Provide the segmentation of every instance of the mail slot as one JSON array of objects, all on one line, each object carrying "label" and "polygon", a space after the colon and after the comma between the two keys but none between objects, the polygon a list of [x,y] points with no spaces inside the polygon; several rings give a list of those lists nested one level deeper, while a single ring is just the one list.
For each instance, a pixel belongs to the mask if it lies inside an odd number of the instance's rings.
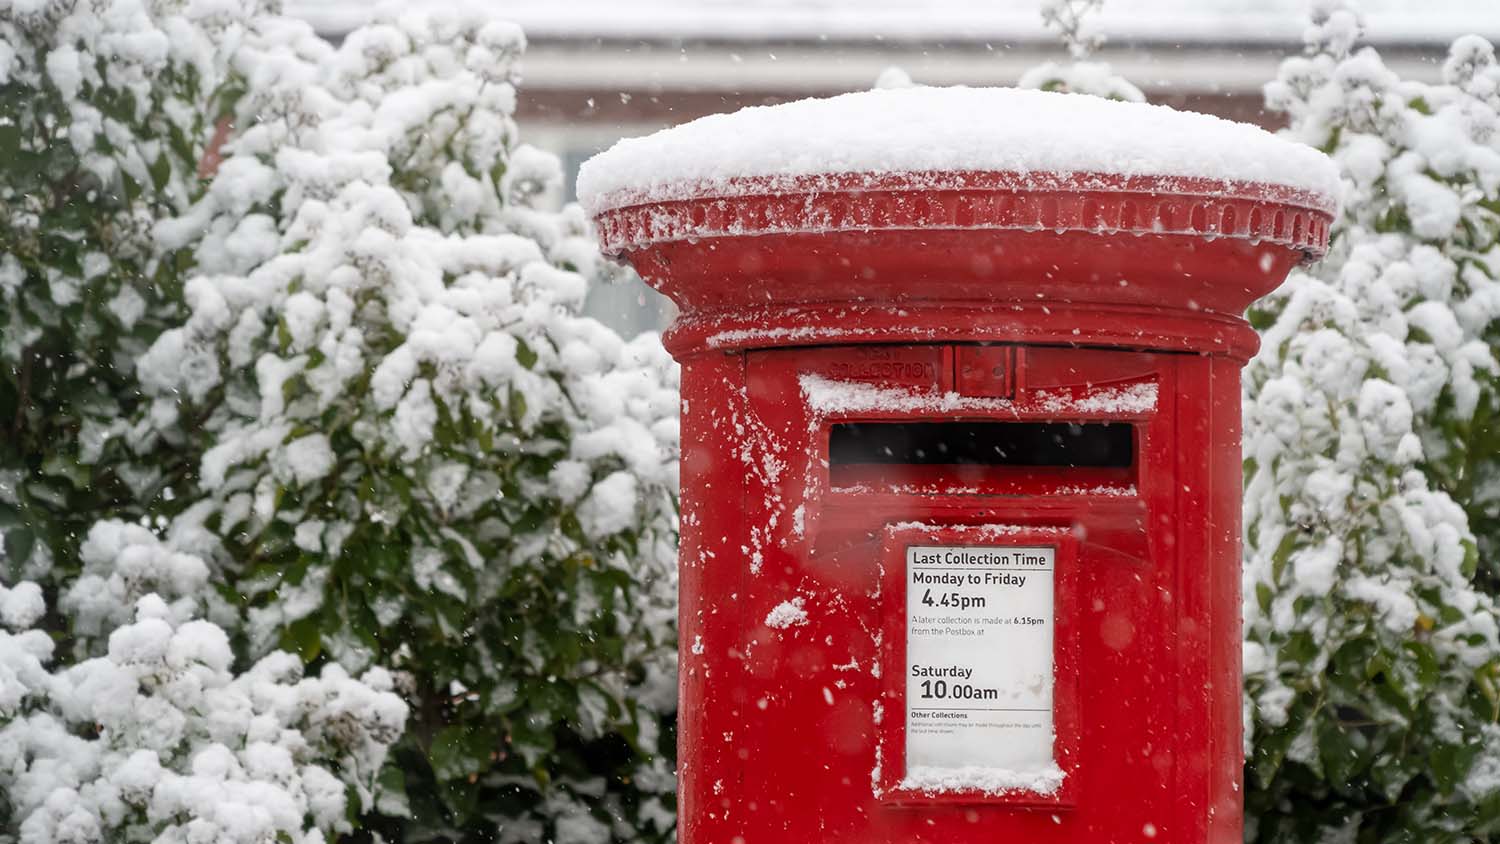
[{"label": "mail slot", "polygon": [[[1241,314],[1298,263],[1325,251],[1333,201],[1314,186],[1191,173],[923,168],[800,173],[803,159],[769,150],[759,159],[724,139],[728,176],[664,178],[698,130],[690,124],[600,155],[584,174],[612,189],[587,197],[606,251],[628,262],[682,308],[665,341],[683,367],[679,764],[680,837],[684,844],[911,844],[915,842],[1237,842],[1241,841],[1240,568],[1240,369],[1258,343]],[[1149,160],[1144,125],[1198,127],[1189,115],[1144,113],[1118,103],[1132,119],[1096,143],[1129,148],[1093,162]],[[845,141],[855,163],[880,120],[833,104],[815,130]],[[753,138],[780,106],[717,119]],[[1304,163],[1316,152],[1258,135],[1251,147]],[[1090,98],[1072,97],[1015,119],[1045,123]],[[943,150],[963,123],[936,113],[931,145]],[[959,96],[1009,107],[1012,96]]]}]

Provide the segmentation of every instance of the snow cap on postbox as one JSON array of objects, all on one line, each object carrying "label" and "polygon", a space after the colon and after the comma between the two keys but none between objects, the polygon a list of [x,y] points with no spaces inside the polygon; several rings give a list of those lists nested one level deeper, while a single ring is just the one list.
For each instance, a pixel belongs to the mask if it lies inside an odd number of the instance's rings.
[{"label": "snow cap on postbox", "polygon": [[1005,88],[917,87],[869,91],[708,116],[646,137],[623,140],[585,163],[578,176],[578,198],[596,223],[605,253],[625,260],[682,308],[677,333],[686,327],[776,321],[811,303],[1034,303],[1054,300],[1239,315],[1253,300],[1275,288],[1296,263],[1323,255],[1340,191],[1339,171],[1327,155],[1254,126],[1161,106],[1070,94]]}]

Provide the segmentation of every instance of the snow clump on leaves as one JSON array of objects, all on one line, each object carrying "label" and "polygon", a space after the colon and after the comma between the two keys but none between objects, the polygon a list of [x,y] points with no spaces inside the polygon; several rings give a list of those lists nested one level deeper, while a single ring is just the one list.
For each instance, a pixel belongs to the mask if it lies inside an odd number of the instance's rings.
[{"label": "snow clump on leaves", "polygon": [[[605,271],[580,209],[547,210],[562,175],[556,157],[517,142],[514,77],[525,39],[507,23],[439,14],[405,16],[354,31],[335,49],[288,21],[263,28],[234,58],[247,83],[217,177],[197,203],[156,229],[165,245],[192,250],[198,272],[185,283],[186,318],[160,335],[138,364],[139,379],[163,438],[190,437],[189,422],[207,435],[198,473],[203,505],[191,517],[215,535],[229,561],[253,561],[236,575],[249,604],[244,631],[252,655],[283,646],[357,670],[376,663],[396,670],[412,695],[435,702],[420,711],[430,743],[405,745],[407,787],[444,800],[429,812],[478,831],[491,821],[479,811],[525,776],[550,799],[515,805],[514,814],[547,834],[579,812],[613,822],[629,810],[660,835],[669,830],[659,722],[674,704],[676,369],[652,334],[629,342],[579,312],[589,281]],[[628,735],[625,779],[588,771],[587,743]]]},{"label": "snow clump on leaves", "polygon": [[[378,668],[355,680],[337,665],[327,665],[317,677],[304,676],[301,659],[282,651],[270,654],[241,675],[230,672],[233,655],[226,632],[205,620],[172,621],[173,611],[153,593],[138,600],[134,620],[113,630],[104,655],[54,670],[52,637],[7,613],[0,640],[0,786],[9,814],[6,825],[20,844],[79,844],[125,836],[119,840],[256,842],[278,840],[316,844],[351,829],[348,817],[372,807],[375,779],[407,718],[407,705],[393,692],[390,674]],[[22,582],[8,594],[40,593],[34,583]]]},{"label": "snow clump on leaves", "polygon": [[[556,157],[518,142],[515,78],[525,38],[515,26],[478,16],[407,14],[352,31],[337,46],[252,3],[0,3],[0,92],[16,122],[0,129],[4,197],[21,215],[0,239],[0,522],[5,580],[0,609],[6,625],[43,624],[70,652],[56,655],[41,629],[6,635],[0,702],[25,715],[13,737],[69,746],[67,766],[28,749],[7,777],[57,770],[59,787],[0,788],[0,838],[22,834],[65,840],[113,830],[179,823],[163,840],[226,837],[312,839],[341,832],[350,818],[385,838],[668,840],[674,827],[670,717],[675,702],[676,368],[653,335],[627,342],[578,311],[589,283],[608,274],[579,208],[555,209],[563,171]],[[254,754],[239,697],[316,682],[338,687],[341,701],[401,692],[412,712],[364,741],[358,719],[286,720],[268,742],[286,742],[291,768],[278,751]],[[118,657],[156,709],[199,687],[216,702],[177,719],[138,717],[140,733],[89,732],[100,720],[46,674],[54,658],[78,661],[49,675],[104,678]],[[156,770],[132,750],[151,749],[162,772],[220,783],[202,792],[218,806],[254,806],[232,819],[199,806],[111,802],[98,777],[149,781]],[[157,671],[154,654],[179,638],[204,666]],[[50,598],[60,612],[38,616],[37,597]]]},{"label": "snow clump on leaves", "polygon": [[1500,583],[1500,520],[1495,519],[1500,448],[1497,335],[1500,324],[1500,134],[1500,67],[1488,42],[1470,37],[1454,43],[1440,85],[1400,81],[1370,48],[1358,50],[1359,17],[1345,4],[1324,2],[1315,9],[1307,56],[1288,59],[1266,91],[1269,105],[1290,114],[1292,135],[1331,154],[1343,169],[1345,194],[1329,257],[1311,272],[1298,272],[1251,316],[1264,336],[1245,378],[1247,680],[1251,750],[1247,798],[1250,840],[1315,842],[1337,835],[1373,841],[1488,834],[1500,820],[1500,652],[1494,594]]},{"label": "snow clump on leaves", "polygon": [[[0,0],[0,200],[7,210],[0,236],[0,467],[0,532],[4,539],[0,573],[48,582],[55,563],[72,576],[81,539],[102,512],[125,518],[176,512],[170,490],[190,469],[193,453],[152,436],[150,423],[142,419],[133,363],[160,332],[178,318],[185,263],[159,245],[154,232],[155,221],[184,211],[202,189],[197,175],[218,118],[241,92],[227,63],[249,35],[256,3],[97,2]],[[204,361],[183,358],[178,365],[190,370]]]}]

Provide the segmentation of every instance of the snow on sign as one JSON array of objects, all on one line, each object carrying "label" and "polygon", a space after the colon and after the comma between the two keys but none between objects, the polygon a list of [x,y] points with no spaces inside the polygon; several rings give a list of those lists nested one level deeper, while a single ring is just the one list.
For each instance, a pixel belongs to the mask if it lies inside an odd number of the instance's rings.
[{"label": "snow on sign", "polygon": [[987,769],[992,771],[1035,772],[1053,769],[1054,575],[1057,548],[1042,546],[912,546],[906,549],[906,760],[908,781],[942,777],[936,769]]}]

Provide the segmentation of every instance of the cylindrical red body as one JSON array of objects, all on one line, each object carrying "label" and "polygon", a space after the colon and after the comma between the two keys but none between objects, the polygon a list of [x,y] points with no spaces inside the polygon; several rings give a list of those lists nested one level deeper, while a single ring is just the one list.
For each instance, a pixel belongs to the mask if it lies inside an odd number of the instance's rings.
[{"label": "cylindrical red body", "polygon": [[[1241,841],[1240,494],[1240,369],[1257,344],[1241,313],[1298,262],[1326,248],[1329,209],[1314,198],[1263,185],[1119,178],[967,173],[848,177],[762,191],[741,184],[732,196],[621,206],[598,217],[605,250],[625,258],[684,312],[666,339],[682,368],[680,838],[686,844],[884,844],[988,842],[1237,842]],[[903,760],[966,736],[1024,735],[1025,723],[928,729],[920,718],[995,719],[1001,695],[961,673],[1050,657],[1049,712],[1037,712],[1063,779],[1044,788],[1018,787],[998,768],[956,788],[927,787]],[[1046,613],[1014,610],[1002,586],[951,591],[956,609],[925,617],[920,605],[948,575],[918,572],[925,549],[1009,550],[1047,545],[1047,573]],[[914,653],[971,620],[990,637],[961,660],[912,663]],[[920,689],[965,698],[919,714],[911,697]],[[1021,653],[1040,640],[1010,628],[1026,622],[1051,635],[1051,653]]]}]

